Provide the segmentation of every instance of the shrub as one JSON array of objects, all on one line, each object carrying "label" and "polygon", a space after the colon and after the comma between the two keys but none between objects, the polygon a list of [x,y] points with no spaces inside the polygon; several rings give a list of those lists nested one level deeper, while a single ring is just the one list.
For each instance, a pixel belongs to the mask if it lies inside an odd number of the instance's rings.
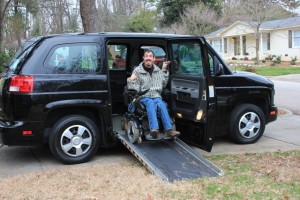
[{"label": "shrub", "polygon": [[280,64],[281,62],[281,56],[276,56],[276,64]]},{"label": "shrub", "polygon": [[271,66],[275,66],[276,64],[280,64],[281,62],[281,56],[280,55],[276,56],[277,55],[272,55],[272,62]]},{"label": "shrub", "polygon": [[237,58],[236,57],[232,57],[232,60],[237,60]]},{"label": "shrub", "polygon": [[2,72],[4,68],[5,65],[8,64],[8,63],[12,57],[14,53],[15,52],[11,51],[9,53],[5,53],[7,52],[3,50],[4,51],[0,51],[0,72]]},{"label": "shrub", "polygon": [[248,57],[244,57],[244,60],[249,60],[249,58]]},{"label": "shrub", "polygon": [[251,73],[256,73],[256,71],[257,71],[255,67],[251,66],[243,66],[242,69],[242,71],[253,72]]},{"label": "shrub", "polygon": [[291,57],[290,65],[291,64],[292,65],[296,65],[297,57],[296,55],[295,57]]}]

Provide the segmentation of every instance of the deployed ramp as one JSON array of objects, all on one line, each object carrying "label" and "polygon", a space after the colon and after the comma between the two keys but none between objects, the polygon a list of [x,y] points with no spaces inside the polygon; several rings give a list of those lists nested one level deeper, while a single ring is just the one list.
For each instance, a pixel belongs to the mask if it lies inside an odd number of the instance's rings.
[{"label": "deployed ramp", "polygon": [[158,176],[162,179],[167,182],[171,182],[177,180],[182,180],[199,178],[204,177],[215,177],[223,175],[222,170],[217,167],[213,164],[207,160],[196,151],[179,139],[173,140],[144,141],[139,144],[134,144],[130,143],[126,135],[118,134],[118,137],[121,141],[142,164],[152,173]]}]

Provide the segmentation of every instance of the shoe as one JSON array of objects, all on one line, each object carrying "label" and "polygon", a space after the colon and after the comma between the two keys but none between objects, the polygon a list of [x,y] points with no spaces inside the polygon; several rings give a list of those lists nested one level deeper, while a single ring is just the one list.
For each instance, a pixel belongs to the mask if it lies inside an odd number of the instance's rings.
[{"label": "shoe", "polygon": [[154,130],[156,129],[152,130],[151,130],[150,134],[152,137],[153,138],[157,138],[158,136],[158,130]]},{"label": "shoe", "polygon": [[180,136],[180,132],[175,130],[168,130],[167,132],[166,130],[166,135],[172,137],[176,137]]}]

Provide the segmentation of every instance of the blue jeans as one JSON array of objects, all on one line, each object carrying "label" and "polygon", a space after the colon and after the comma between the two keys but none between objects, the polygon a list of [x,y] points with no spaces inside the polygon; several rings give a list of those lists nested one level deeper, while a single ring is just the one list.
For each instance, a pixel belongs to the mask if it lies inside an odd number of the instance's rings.
[{"label": "blue jeans", "polygon": [[161,98],[152,98],[144,97],[139,100],[146,106],[150,131],[155,129],[158,130],[159,130],[158,120],[157,117],[157,112],[160,115],[163,125],[165,131],[173,129],[172,128],[172,124],[166,105]]}]

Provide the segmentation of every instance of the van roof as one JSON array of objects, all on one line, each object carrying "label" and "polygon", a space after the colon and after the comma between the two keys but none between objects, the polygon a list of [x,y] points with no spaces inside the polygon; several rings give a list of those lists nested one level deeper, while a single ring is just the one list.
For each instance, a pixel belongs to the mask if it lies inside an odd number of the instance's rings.
[{"label": "van roof", "polygon": [[118,38],[122,37],[127,38],[135,37],[136,38],[153,38],[170,39],[175,38],[173,39],[180,38],[190,38],[188,39],[195,38],[199,38],[199,37],[203,38],[202,36],[188,35],[171,34],[157,33],[136,33],[118,32],[101,32],[97,33],[70,33],[58,34],[48,35],[42,36],[46,38],[49,37],[62,37],[67,36],[65,37],[74,36],[86,35],[97,36],[101,36],[109,38],[114,38],[114,37]]}]

